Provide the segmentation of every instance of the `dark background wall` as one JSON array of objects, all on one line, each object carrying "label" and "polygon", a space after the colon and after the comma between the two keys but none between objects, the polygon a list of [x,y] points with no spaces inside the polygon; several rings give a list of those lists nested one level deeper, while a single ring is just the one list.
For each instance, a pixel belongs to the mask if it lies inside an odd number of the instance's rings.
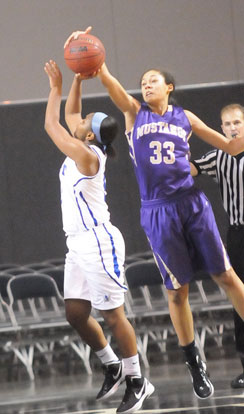
[{"label": "dark background wall", "polygon": [[[0,245],[0,262],[28,263],[64,255],[66,250],[61,220],[58,171],[64,158],[43,130],[46,100],[26,103],[15,103],[8,105],[0,105],[0,178],[1,186],[0,209],[0,226],[1,230]],[[128,153],[127,144],[124,134],[124,126],[123,117],[115,107],[106,95],[85,97],[83,101],[84,114],[98,110],[107,112],[118,118],[120,125],[120,133],[115,146],[117,150],[117,159],[108,161],[107,174],[108,203],[110,208],[112,222],[119,227],[125,238],[127,255],[148,248],[148,244],[139,223],[139,212],[140,204],[137,186]],[[231,82],[194,87],[177,87],[176,96],[179,104],[185,108],[191,110],[210,126],[220,131],[220,124],[219,113],[222,106],[231,102],[241,102],[244,106],[244,82],[235,83]],[[196,179],[196,184],[205,191],[213,205],[216,217],[223,239],[225,239],[226,223],[226,216],[223,210],[217,187],[213,181],[207,177],[200,177]],[[192,158],[198,157],[211,148],[206,144],[192,135],[190,141]],[[134,95],[140,99],[140,93],[135,91]],[[63,113],[63,102],[62,107],[62,122],[64,126]]]}]

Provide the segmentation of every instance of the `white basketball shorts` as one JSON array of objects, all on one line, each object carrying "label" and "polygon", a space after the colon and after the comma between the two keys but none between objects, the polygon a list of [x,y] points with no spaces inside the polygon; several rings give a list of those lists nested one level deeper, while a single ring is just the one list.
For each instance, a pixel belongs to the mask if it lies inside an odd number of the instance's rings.
[{"label": "white basketball shorts", "polygon": [[124,283],[124,270],[125,246],[123,237],[119,230],[109,222],[77,235],[67,236],[67,242],[68,252],[66,256],[64,278],[64,299],[83,299],[91,302],[92,307],[99,310],[107,310],[116,308],[120,306],[124,303],[124,294],[127,289]]}]

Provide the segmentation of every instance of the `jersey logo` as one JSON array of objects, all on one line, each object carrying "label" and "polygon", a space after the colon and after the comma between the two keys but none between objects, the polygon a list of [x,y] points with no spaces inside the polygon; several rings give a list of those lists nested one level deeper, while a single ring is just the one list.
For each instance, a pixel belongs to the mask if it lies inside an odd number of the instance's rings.
[{"label": "jersey logo", "polygon": [[135,391],[135,396],[139,401],[142,396],[145,388],[145,381],[142,388],[140,391],[141,392],[136,393]]}]

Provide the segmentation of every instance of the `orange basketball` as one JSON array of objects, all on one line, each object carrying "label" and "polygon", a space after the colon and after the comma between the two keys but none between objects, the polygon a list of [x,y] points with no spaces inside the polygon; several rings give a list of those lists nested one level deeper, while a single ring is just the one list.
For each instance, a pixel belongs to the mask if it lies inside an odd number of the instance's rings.
[{"label": "orange basketball", "polygon": [[80,34],[77,39],[72,39],[69,43],[64,50],[64,58],[67,65],[73,72],[82,74],[88,76],[95,72],[100,68],[103,63],[105,59],[105,49],[101,41],[97,37],[90,34]]}]

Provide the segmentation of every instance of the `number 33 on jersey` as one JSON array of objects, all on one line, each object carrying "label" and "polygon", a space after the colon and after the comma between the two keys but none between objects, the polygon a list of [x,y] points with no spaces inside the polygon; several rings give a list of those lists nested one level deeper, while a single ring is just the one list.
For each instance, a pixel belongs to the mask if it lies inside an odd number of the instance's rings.
[{"label": "number 33 on jersey", "polygon": [[180,107],[169,105],[166,113],[162,116],[153,112],[143,103],[139,112],[133,129],[126,134],[130,148],[130,155],[133,162],[142,200],[163,199],[170,199],[171,194],[175,194],[187,189],[193,185],[193,180],[190,174],[189,155],[189,147],[188,140],[192,132],[190,123],[182,108]]}]

